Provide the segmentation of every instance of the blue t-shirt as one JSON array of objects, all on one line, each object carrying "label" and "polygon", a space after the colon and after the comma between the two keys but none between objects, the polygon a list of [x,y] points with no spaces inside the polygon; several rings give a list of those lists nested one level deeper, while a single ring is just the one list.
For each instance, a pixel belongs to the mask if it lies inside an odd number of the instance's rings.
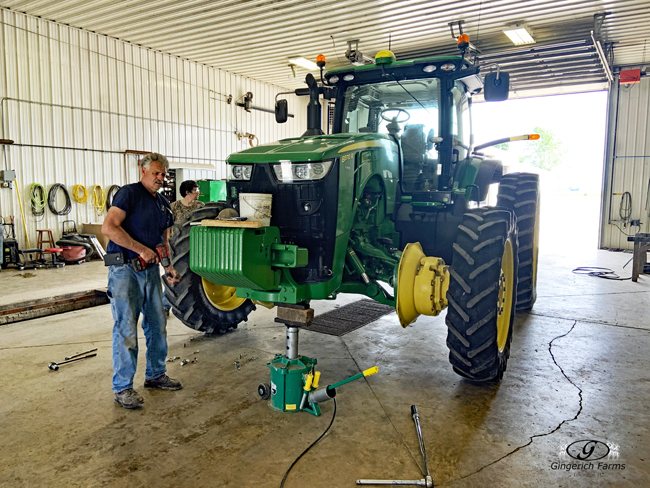
[{"label": "blue t-shirt", "polygon": [[[122,186],[113,198],[112,206],[122,209],[127,214],[121,225],[131,238],[153,250],[159,244],[163,242],[163,237],[166,229],[172,226],[174,222],[170,204],[166,198],[157,192],[154,197],[141,182]],[[110,240],[107,249],[108,253],[126,252],[129,260],[135,258],[138,254],[114,243]]]}]

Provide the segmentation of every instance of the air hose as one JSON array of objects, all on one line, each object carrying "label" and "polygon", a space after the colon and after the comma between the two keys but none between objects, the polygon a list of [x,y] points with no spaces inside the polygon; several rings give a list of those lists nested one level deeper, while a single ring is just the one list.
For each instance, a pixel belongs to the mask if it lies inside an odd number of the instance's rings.
[{"label": "air hose", "polygon": [[107,195],[106,194],[100,185],[95,185],[92,190],[92,204],[94,208],[97,215],[100,216],[103,214],[107,199]]},{"label": "air hose", "polygon": [[[88,200],[88,192],[84,185],[74,185],[72,195],[76,202],[82,204],[86,204]],[[80,189],[82,191],[82,195],[80,197],[79,193]]]},{"label": "air hose", "polygon": [[[49,191],[48,196],[48,206],[51,212],[57,215],[66,215],[70,213],[71,209],[71,201],[70,196],[65,186],[62,184],[55,183],[57,184],[52,185]],[[57,193],[59,189],[64,193],[65,201],[66,202],[64,206],[61,210],[57,210],[55,206]]]},{"label": "air hose", "polygon": [[120,188],[120,186],[118,185],[113,185],[109,187],[109,188],[106,195],[106,210],[108,211],[112,205],[112,202],[115,195]]},{"label": "air hose", "polygon": [[[44,216],[44,209],[46,205],[47,192],[41,183],[33,183],[30,188],[30,199],[31,203],[32,213],[35,217],[40,217]],[[39,221],[43,219],[37,219]]]}]

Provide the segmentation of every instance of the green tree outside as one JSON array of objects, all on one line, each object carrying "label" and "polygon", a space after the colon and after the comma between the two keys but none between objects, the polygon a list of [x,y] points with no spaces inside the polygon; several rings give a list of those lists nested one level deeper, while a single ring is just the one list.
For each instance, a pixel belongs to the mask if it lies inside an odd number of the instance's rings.
[{"label": "green tree outside", "polygon": [[566,151],[562,143],[554,132],[536,126],[533,131],[541,136],[538,141],[532,141],[528,143],[524,151],[524,155],[520,158],[520,162],[527,163],[544,170],[550,171],[561,164]]}]

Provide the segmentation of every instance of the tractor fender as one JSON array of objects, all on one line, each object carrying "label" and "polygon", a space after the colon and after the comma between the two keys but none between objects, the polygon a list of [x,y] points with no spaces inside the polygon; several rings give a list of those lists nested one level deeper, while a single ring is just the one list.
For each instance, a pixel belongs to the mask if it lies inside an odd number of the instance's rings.
[{"label": "tractor fender", "polygon": [[[487,199],[488,192],[490,184],[499,182],[503,173],[503,169],[502,162],[498,160],[488,160],[483,161],[480,166],[474,183],[479,189],[479,196],[478,201],[483,201]],[[472,197],[476,194],[473,192]],[[474,197],[472,200],[476,200]]]}]

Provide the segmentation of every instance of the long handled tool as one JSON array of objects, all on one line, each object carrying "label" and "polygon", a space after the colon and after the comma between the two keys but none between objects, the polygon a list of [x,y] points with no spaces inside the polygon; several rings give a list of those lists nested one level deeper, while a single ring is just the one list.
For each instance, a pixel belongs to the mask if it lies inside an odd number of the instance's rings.
[{"label": "long handled tool", "polygon": [[93,349],[80,353],[76,353],[76,354],[70,356],[66,356],[65,359],[66,361],[83,355],[97,351],[97,348],[93,348]]},{"label": "long handled tool", "polygon": [[429,471],[424,441],[420,424],[418,411],[416,406],[412,404],[411,409],[412,418],[415,424],[420,449],[424,463],[424,470],[425,478],[420,480],[384,480],[362,479],[356,481],[356,485],[381,485],[404,486],[419,486],[429,488],[434,488],[434,483]]},{"label": "long handled tool", "polygon": [[62,365],[72,362],[97,356],[97,355],[98,354],[95,353],[73,359],[72,359],[58,363],[54,362],[49,363],[48,366],[49,369],[54,371],[58,371],[59,367]]}]

